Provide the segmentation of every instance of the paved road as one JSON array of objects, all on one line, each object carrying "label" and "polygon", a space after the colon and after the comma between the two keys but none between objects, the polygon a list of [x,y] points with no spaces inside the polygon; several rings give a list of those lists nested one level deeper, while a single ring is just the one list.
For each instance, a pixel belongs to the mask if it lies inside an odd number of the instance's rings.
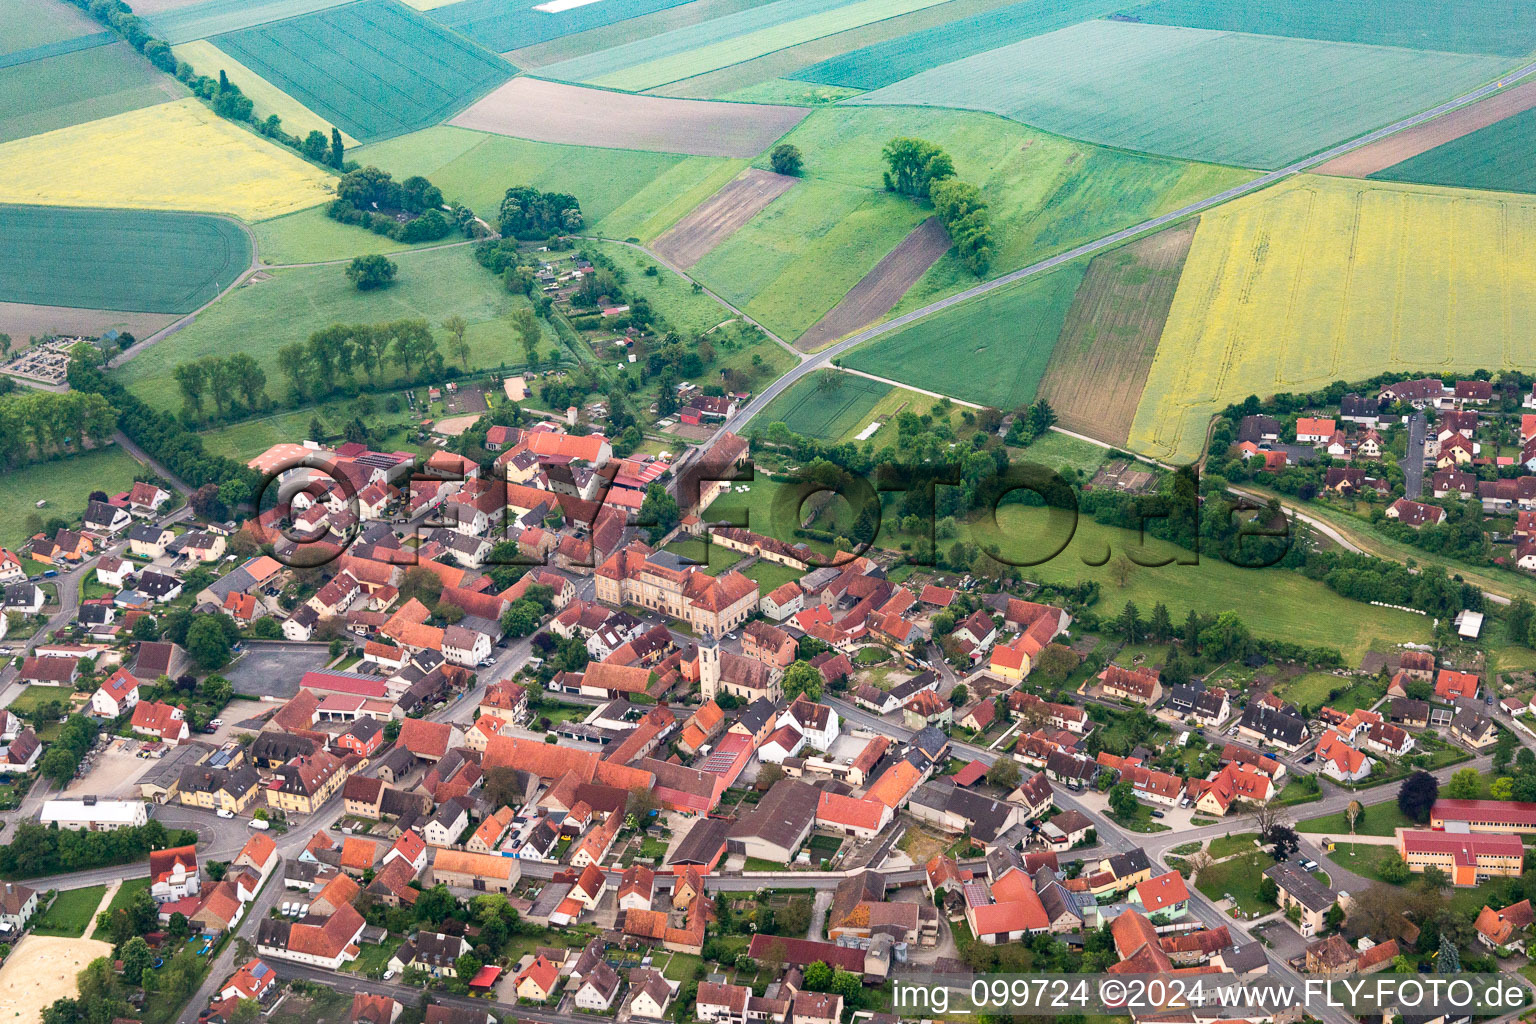
[{"label": "paved road", "polygon": [[1405,456],[1401,463],[1405,480],[1405,496],[1410,499],[1420,499],[1423,490],[1424,456],[1427,427],[1426,418],[1422,412],[1414,412],[1408,420],[1408,436]]}]

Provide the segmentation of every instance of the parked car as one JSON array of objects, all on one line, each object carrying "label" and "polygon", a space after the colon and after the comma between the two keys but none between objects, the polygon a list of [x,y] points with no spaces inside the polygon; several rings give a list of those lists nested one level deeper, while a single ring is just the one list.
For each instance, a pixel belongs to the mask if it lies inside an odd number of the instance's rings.
[{"label": "parked car", "polygon": [[248,824],[248,827],[257,830],[267,830],[271,827],[267,821],[253,818]]},{"label": "parked car", "polygon": [[232,819],[235,817],[234,813],[226,809],[220,809],[216,811],[216,816],[223,819]]}]

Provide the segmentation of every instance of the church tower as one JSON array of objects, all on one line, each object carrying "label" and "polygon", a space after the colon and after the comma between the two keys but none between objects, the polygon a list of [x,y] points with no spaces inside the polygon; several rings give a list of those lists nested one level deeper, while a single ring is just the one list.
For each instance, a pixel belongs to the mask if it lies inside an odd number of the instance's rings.
[{"label": "church tower", "polygon": [[719,691],[720,681],[720,653],[718,643],[712,633],[706,631],[699,645],[699,667],[701,692],[704,699],[709,700],[715,698]]}]

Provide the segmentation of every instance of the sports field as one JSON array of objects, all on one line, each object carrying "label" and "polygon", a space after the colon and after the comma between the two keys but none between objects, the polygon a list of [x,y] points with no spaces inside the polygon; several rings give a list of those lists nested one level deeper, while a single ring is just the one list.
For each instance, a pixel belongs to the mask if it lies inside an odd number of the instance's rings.
[{"label": "sports field", "polygon": [[118,42],[36,60],[0,69],[0,143],[91,121],[187,96],[187,90],[174,79],[154,69],[126,43]]},{"label": "sports field", "polygon": [[225,218],[146,211],[117,211],[0,205],[0,294],[0,301],[145,312],[186,313],[211,300],[251,264],[250,242],[241,227]]},{"label": "sports field", "polygon": [[939,25],[847,52],[801,69],[787,77],[810,82],[869,90],[878,89],[943,64],[1113,12],[1124,5],[1116,0],[1021,0],[1006,6],[954,19]]},{"label": "sports field", "polygon": [[146,20],[154,35],[174,45],[291,18],[295,18],[346,3],[351,0],[202,0],[196,3],[180,6],[147,16]]},{"label": "sports field", "polygon": [[101,26],[84,12],[63,0],[0,0],[0,57],[99,33]]},{"label": "sports field", "polygon": [[1301,177],[1203,215],[1128,440],[1136,451],[1182,461],[1199,456],[1210,414],[1249,395],[1312,390],[1335,380],[1357,380],[1385,372],[1443,372],[1536,367],[1526,327],[1536,315],[1536,291],[1530,287],[1536,241],[1536,198],[1320,177]]},{"label": "sports field", "polygon": [[943,65],[879,90],[849,99],[844,104],[919,104],[991,111],[1062,135],[1126,149],[1244,167],[1273,168],[1408,114],[1497,76],[1508,61],[1495,58],[1108,21],[1091,21]]},{"label": "sports field", "polygon": [[438,123],[509,77],[514,70],[507,62],[394,0],[362,0],[316,13],[217,36],[213,43],[305,107],[360,140],[369,141],[403,134]]},{"label": "sports field", "polygon": [[589,230],[607,237],[649,239],[701,202],[742,169],[744,162],[717,158],[539,143],[447,126],[442,126],[365,147],[353,155],[392,172],[398,180],[413,173],[427,176],[449,196],[463,202],[492,222],[507,188],[517,183],[576,195]]},{"label": "sports field", "polygon": [[868,422],[870,412],[880,400],[892,390],[890,385],[829,369],[807,375],[773,400],[757,418],[765,424],[782,421],[795,433],[828,441],[838,441],[851,432],[856,432]]},{"label": "sports field", "polygon": [[1385,5],[1375,0],[1267,0],[1263,3],[1233,3],[1228,0],[1156,0],[1123,10],[1126,18],[1142,22],[1217,30],[1464,53],[1519,57],[1536,48],[1536,7],[1524,0],[1402,0]]},{"label": "sports field", "polygon": [[594,29],[684,4],[688,0],[603,0],[556,12],[535,10],[544,0],[463,0],[459,2],[425,8],[433,19],[474,40],[489,50],[502,53]]},{"label": "sports field", "polygon": [[[177,364],[211,354],[244,351],[255,357],[267,374],[269,394],[276,398],[287,393],[288,381],[276,362],[276,349],[289,342],[305,340],[312,332],[334,323],[370,323],[405,318],[425,318],[436,330],[445,318],[456,313],[469,322],[470,366],[494,366],[523,356],[503,318],[528,300],[507,293],[498,279],[475,263],[469,246],[393,254],[392,258],[399,266],[398,279],[387,289],[359,293],[338,265],[278,270],[255,277],[222,299],[170,339],[145,350],[118,370],[122,382],[156,409],[179,409],[181,397],[170,375]],[[392,364],[385,369],[391,380],[399,373]]]},{"label": "sports field", "polygon": [[1093,258],[1079,287],[1040,386],[1040,396],[1049,401],[1063,427],[1117,445],[1125,444],[1198,221],[1191,220]]},{"label": "sports field", "polygon": [[935,5],[943,0],[833,0],[777,0],[762,6],[543,68],[541,74],[558,79],[634,91],[649,89],[746,61],[773,51]]},{"label": "sports field", "polygon": [[764,150],[805,116],[805,110],[794,107],[684,100],[652,96],[637,96],[520,76],[493,91],[453,120],[453,125],[542,142],[635,149],[706,156],[751,158]]},{"label": "sports field", "polygon": [[1536,192],[1536,162],[1529,158],[1536,143],[1536,109],[1529,109],[1370,174],[1377,179],[1505,191]]},{"label": "sports field", "polygon": [[874,340],[843,357],[846,366],[958,398],[1007,410],[1032,402],[1086,267],[1076,262],[973,299]]},{"label": "sports field", "polygon": [[[21,204],[172,209],[230,213],[252,221],[316,205],[330,198],[332,178],[298,157],[213,114],[200,101],[188,98],[0,145],[0,202]],[[106,174],[100,167],[103,153],[123,154]]]},{"label": "sports field", "polygon": [[[331,127],[329,121],[308,108],[207,40],[196,40],[174,46],[172,51],[178,59],[186,61],[201,72],[216,76],[217,70],[223,70],[242,93],[253,101],[255,112],[262,119],[275,113],[281,120],[283,129],[289,134],[301,137],[316,129],[329,138]],[[358,145],[358,141],[343,130],[343,143],[349,149]]]}]

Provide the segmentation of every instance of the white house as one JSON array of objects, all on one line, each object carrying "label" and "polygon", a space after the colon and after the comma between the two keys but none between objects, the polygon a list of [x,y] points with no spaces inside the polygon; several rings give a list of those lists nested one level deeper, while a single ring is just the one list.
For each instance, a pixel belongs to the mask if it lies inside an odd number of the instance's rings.
[{"label": "white house", "polygon": [[139,681],[124,669],[119,668],[101,684],[91,697],[91,714],[106,718],[115,718],[131,710],[139,702]]},{"label": "white house", "polygon": [[134,568],[132,564],[116,556],[108,555],[99,560],[95,569],[96,580],[103,585],[121,589]]},{"label": "white house", "polygon": [[37,892],[26,886],[7,882],[0,886],[0,935],[14,937],[22,931],[37,909]]},{"label": "white house", "polygon": [[491,638],[484,633],[456,625],[445,627],[443,638],[442,654],[448,662],[465,667],[477,667],[490,661],[492,650]]},{"label": "white house", "polygon": [[776,725],[792,724],[804,736],[805,744],[819,751],[828,751],[839,735],[839,716],[832,707],[809,700],[802,694],[779,716]]},{"label": "white house", "polygon": [[757,751],[759,759],[765,763],[782,764],[785,759],[798,755],[806,743],[806,737],[791,723],[787,722],[775,730]]},{"label": "white house", "polygon": [[616,971],[604,961],[599,961],[584,977],[576,993],[575,1002],[578,1009],[596,1013],[607,1013],[612,1007],[620,986],[620,980]]}]

